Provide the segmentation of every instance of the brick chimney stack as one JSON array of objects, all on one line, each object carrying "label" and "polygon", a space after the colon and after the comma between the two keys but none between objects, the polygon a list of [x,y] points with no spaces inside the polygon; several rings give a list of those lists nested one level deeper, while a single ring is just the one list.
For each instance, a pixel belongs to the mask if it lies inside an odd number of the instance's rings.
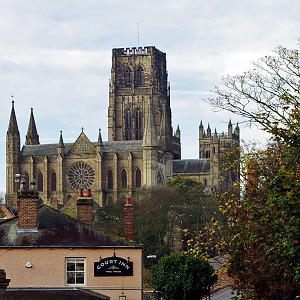
[{"label": "brick chimney stack", "polygon": [[126,204],[124,210],[124,218],[125,226],[124,235],[126,239],[133,240],[133,208],[130,197],[127,197],[126,200]]},{"label": "brick chimney stack", "polygon": [[83,195],[83,189],[79,189],[79,196],[77,200],[77,219],[89,225],[92,225],[93,223],[93,206],[91,194],[91,189],[87,189],[87,195],[85,198]]},{"label": "brick chimney stack", "polygon": [[10,280],[11,279],[6,279],[6,274],[4,270],[0,269],[0,300],[4,300],[8,299],[6,297],[6,290],[9,284]]},{"label": "brick chimney stack", "polygon": [[38,193],[35,188],[35,183],[34,179],[31,183],[30,190],[26,190],[25,181],[21,182],[20,190],[18,192],[17,207],[18,205],[18,231],[29,231],[33,232],[37,231],[38,225],[38,197],[39,199]]}]

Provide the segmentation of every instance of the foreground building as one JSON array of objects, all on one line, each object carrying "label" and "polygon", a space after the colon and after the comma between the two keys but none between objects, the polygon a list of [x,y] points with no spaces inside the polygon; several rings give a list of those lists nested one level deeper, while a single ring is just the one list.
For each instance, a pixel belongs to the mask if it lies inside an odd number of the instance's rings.
[{"label": "foreground building", "polygon": [[[92,294],[101,299],[108,299],[117,300],[123,292],[129,299],[142,300],[142,248],[127,240],[113,237],[90,227],[83,222],[90,222],[92,201],[90,197],[79,197],[77,205],[78,216],[82,221],[69,217],[45,205],[38,207],[39,194],[33,189],[25,190],[24,186],[19,192],[18,199],[18,216],[0,223],[0,265],[6,272],[7,276],[10,280],[9,287],[15,289],[15,296],[21,288],[27,288],[26,293],[36,294],[37,290],[43,291],[47,294],[55,295],[60,299],[72,299],[70,298],[60,298],[58,293],[59,289],[69,294],[76,287],[86,292],[91,291],[102,295]],[[73,291],[74,299],[97,299],[95,298],[84,298],[84,294]]]},{"label": "foreground building", "polygon": [[[39,193],[44,202],[50,199],[58,199],[59,203],[65,205],[77,196],[77,190],[80,186],[92,189],[94,200],[101,206],[114,201],[119,198],[125,198],[126,193],[134,197],[136,190],[142,187],[153,187],[164,185],[167,180],[172,179],[174,175],[189,176],[199,181],[209,188],[219,189],[219,160],[223,151],[227,151],[235,144],[239,144],[239,130],[238,126],[233,130],[231,121],[228,126],[228,134],[211,133],[210,127],[205,131],[201,122],[199,129],[199,159],[190,159],[181,160],[181,152],[180,131],[179,126],[173,134],[170,101],[170,88],[167,77],[166,54],[153,47],[138,48],[112,49],[112,61],[111,78],[109,90],[108,127],[108,141],[102,141],[100,129],[97,141],[91,142],[82,130],[77,139],[72,143],[64,143],[62,132],[56,144],[40,144],[39,137],[32,108],[25,144],[21,147],[21,141],[13,102],[6,140],[7,181],[6,194],[6,203],[10,206],[16,206],[17,192],[19,186],[15,179],[17,174],[24,178],[28,185],[32,177],[36,179]],[[234,174],[227,174],[225,181],[228,185],[235,180]]]}]

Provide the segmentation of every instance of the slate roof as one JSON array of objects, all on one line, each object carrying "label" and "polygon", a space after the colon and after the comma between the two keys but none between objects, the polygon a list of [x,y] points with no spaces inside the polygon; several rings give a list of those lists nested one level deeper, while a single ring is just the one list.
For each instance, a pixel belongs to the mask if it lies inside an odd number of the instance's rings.
[{"label": "slate roof", "polygon": [[[59,154],[57,148],[58,144],[42,144],[38,145],[24,145],[22,148],[22,156],[39,156]],[[73,143],[65,143],[65,153],[67,153],[70,149],[72,147]]]},{"label": "slate roof", "polygon": [[173,163],[173,171],[175,174],[179,174],[186,173],[184,174],[199,173],[209,173],[210,171],[210,161],[206,159],[184,159],[182,160],[174,160]]},{"label": "slate roof", "polygon": [[55,299],[64,300],[98,300],[96,299],[108,300],[111,298],[105,295],[87,290],[76,288],[8,288],[6,292],[7,300],[51,300]]},{"label": "slate roof", "polygon": [[[131,140],[129,141],[109,141],[103,142],[104,146],[103,151],[106,152],[125,152],[142,151],[142,140]],[[92,143],[95,144],[97,143]]]},{"label": "slate roof", "polygon": [[0,223],[0,247],[71,247],[96,247],[120,247],[139,248],[139,246],[114,237],[92,228],[77,220],[61,213],[45,205],[38,208],[38,221],[39,223],[38,232],[18,232],[18,221],[17,217]]},{"label": "slate roof", "polygon": [[[103,151],[108,153],[113,152],[111,153],[122,152],[131,152],[142,151],[142,140],[132,140],[130,141],[109,141],[103,142]],[[22,148],[22,156],[45,156],[54,155],[58,154],[58,149],[57,151],[58,144],[42,144],[38,145],[24,145]],[[64,143],[66,155],[72,147],[73,143]],[[97,142],[92,143],[96,148]]]}]

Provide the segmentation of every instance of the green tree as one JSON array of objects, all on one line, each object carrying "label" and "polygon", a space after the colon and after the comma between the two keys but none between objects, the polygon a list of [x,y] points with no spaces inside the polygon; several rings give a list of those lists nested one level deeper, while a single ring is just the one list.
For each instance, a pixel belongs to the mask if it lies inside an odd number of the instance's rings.
[{"label": "green tree", "polygon": [[[170,224],[172,221],[172,215],[169,213],[173,206],[180,206],[184,204],[184,198],[176,191],[168,187],[162,187],[158,188],[140,188],[132,200],[133,208],[134,240],[138,243],[144,245],[144,256],[151,255],[155,255],[159,258],[170,252],[169,249],[164,240],[167,233],[170,228]],[[124,235],[124,212],[125,200],[120,199],[116,202],[105,206],[97,210],[96,215],[96,226],[112,234],[122,236]],[[147,267],[155,261],[145,259],[143,264]]]},{"label": "green tree", "polygon": [[211,287],[217,280],[217,276],[214,272],[214,270],[210,264],[204,259],[187,254],[174,253],[164,257],[159,260],[158,264],[153,267],[152,282],[155,289],[157,291],[161,294],[164,300],[198,300],[202,297],[210,294]]},{"label": "green tree", "polygon": [[[220,242],[215,245],[220,251],[228,251],[230,255],[229,273],[235,280],[237,287],[244,292],[245,299],[295,299],[300,296],[300,146],[300,121],[299,98],[300,64],[298,50],[290,50],[279,46],[274,50],[275,56],[266,56],[255,63],[253,69],[240,75],[234,76],[228,76],[222,79],[222,87],[215,88],[218,98],[208,100],[215,109],[225,109],[247,118],[249,122],[254,123],[271,134],[272,141],[265,151],[254,152],[245,156],[242,162],[245,167],[241,172],[247,179],[244,191],[242,185],[236,184],[236,188],[216,197],[220,210],[226,217],[228,231],[227,240],[219,236]],[[211,243],[214,239],[214,235],[226,228],[214,221],[209,229],[211,235],[207,238]],[[204,246],[198,242],[198,247]]]},{"label": "green tree", "polygon": [[204,191],[204,187],[202,183],[196,181],[196,180],[186,177],[179,176],[175,176],[172,180],[167,181],[166,186],[170,187],[178,192],[184,197],[186,206],[187,205],[197,205],[199,204],[201,199],[205,196]]}]

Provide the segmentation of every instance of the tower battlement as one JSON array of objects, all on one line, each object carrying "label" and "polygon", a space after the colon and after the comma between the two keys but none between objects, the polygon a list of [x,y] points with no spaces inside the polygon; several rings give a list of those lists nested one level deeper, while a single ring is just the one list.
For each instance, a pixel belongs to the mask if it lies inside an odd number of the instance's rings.
[{"label": "tower battlement", "polygon": [[146,47],[141,47],[115,48],[111,51],[113,51],[113,56],[134,55],[152,55],[154,54],[165,55],[165,53],[160,51],[156,47],[152,46],[144,46]]}]

